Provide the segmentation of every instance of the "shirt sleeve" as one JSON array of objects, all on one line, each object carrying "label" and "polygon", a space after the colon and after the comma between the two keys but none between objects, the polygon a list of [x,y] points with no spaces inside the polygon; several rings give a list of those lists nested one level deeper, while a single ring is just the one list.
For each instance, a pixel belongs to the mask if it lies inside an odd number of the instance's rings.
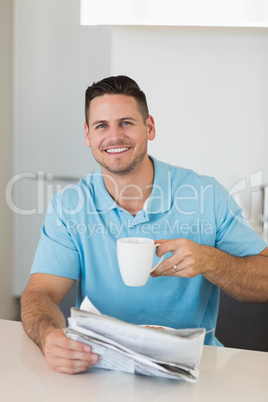
[{"label": "shirt sleeve", "polygon": [[57,202],[57,196],[54,196],[51,200],[49,204],[44,225],[42,226],[41,233],[41,237],[36,252],[31,271],[31,274],[36,273],[44,273],[56,275],[76,280],[79,278],[80,272],[80,259],[79,254],[62,218],[62,213],[59,207],[59,202]]},{"label": "shirt sleeve", "polygon": [[257,234],[242,215],[242,210],[231,195],[215,180],[215,215],[217,231],[216,236],[216,247],[230,254],[241,257],[252,255],[257,255],[268,246],[258,233]]}]

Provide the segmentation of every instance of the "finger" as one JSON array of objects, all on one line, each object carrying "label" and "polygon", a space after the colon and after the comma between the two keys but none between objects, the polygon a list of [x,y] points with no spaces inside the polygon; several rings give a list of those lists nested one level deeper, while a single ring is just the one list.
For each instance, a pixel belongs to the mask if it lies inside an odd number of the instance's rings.
[{"label": "finger", "polygon": [[65,358],[61,356],[56,356],[50,355],[46,356],[46,360],[53,371],[64,373],[73,374],[85,371],[97,363],[98,359],[98,355],[92,353],[85,356],[79,356],[76,360],[73,355],[69,358]]},{"label": "finger", "polygon": [[154,243],[157,244],[162,244],[169,241],[170,240],[165,239],[162,239],[158,240],[154,240]]},{"label": "finger", "polygon": [[174,266],[178,266],[177,267],[183,262],[178,260],[178,256],[174,255],[170,256],[172,257],[169,257],[160,264],[150,275],[154,277],[163,275],[163,276],[167,275],[171,275],[176,274],[176,271],[174,270]]},{"label": "finger", "polygon": [[84,350],[81,351],[70,349],[58,347],[54,347],[52,350],[47,350],[47,355],[50,355],[56,358],[62,358],[68,360],[79,360],[83,361],[83,360],[87,361],[91,359],[94,355],[98,356],[92,352],[90,347],[90,352],[85,346]]},{"label": "finger", "polygon": [[62,330],[54,330],[48,335],[46,339],[46,343],[44,349],[44,353],[47,361],[49,365],[53,370],[58,372],[73,373],[84,371],[93,365],[97,363],[98,359],[98,355],[93,353],[91,346],[85,344],[68,338]]},{"label": "finger", "polygon": [[180,263],[176,265],[176,264],[168,270],[164,271],[166,272],[161,275],[166,276],[175,276],[179,277],[190,278],[198,275],[198,272],[195,271],[192,266],[191,262],[191,258],[186,258]]},{"label": "finger", "polygon": [[156,245],[157,245],[156,249],[155,251],[157,256],[160,257],[165,253],[163,252],[162,252],[161,248],[160,248],[162,244],[166,243],[169,240],[163,239],[159,240],[155,240],[154,243]]},{"label": "finger", "polygon": [[186,245],[187,240],[183,238],[179,238],[181,239],[162,240],[164,239],[157,241],[154,242],[159,242],[160,245],[157,247],[156,252],[157,256],[161,257],[163,255],[169,252],[175,253],[182,252],[183,252],[183,250]]},{"label": "finger", "polygon": [[92,348],[90,346],[67,337],[63,330],[59,329],[60,330],[51,331],[53,332],[49,333],[46,339],[45,347],[46,351],[47,349],[51,350],[54,348],[58,347],[64,349],[83,352],[91,352]]},{"label": "finger", "polygon": [[185,257],[181,256],[178,254],[173,254],[173,255],[162,262],[156,270],[151,273],[152,278],[153,277],[162,276],[173,276],[188,277],[195,276],[193,271],[192,268],[193,263],[192,258],[191,256]]},{"label": "finger", "polygon": [[97,363],[98,359],[98,355],[94,353],[87,351],[88,347],[90,351],[91,347],[81,344],[85,350],[83,351],[79,351],[71,349],[64,348],[57,346],[52,347],[54,348],[45,348],[45,356],[47,361],[50,366],[54,371],[70,373],[74,373],[84,371],[93,365]]},{"label": "finger", "polygon": [[92,349],[90,346],[77,341],[72,340],[67,338],[67,339],[57,343],[49,342],[45,345],[44,351],[45,355],[50,355],[56,357],[62,357],[66,359],[86,359],[88,358],[86,357],[91,355]]}]

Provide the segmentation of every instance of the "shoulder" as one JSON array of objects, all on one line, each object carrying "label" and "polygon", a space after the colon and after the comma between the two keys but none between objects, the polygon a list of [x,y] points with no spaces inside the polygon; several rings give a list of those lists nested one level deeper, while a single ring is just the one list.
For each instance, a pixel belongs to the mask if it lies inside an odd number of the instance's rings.
[{"label": "shoulder", "polygon": [[152,158],[154,164],[155,170],[155,183],[160,184],[164,182],[169,182],[174,192],[177,190],[182,190],[186,191],[188,189],[193,192],[198,191],[205,191],[213,195],[217,192],[220,197],[224,196],[224,197],[228,196],[228,192],[213,176],[203,175],[193,170],[163,162],[156,159]]},{"label": "shoulder", "polygon": [[68,211],[80,210],[80,209],[84,203],[89,201],[93,197],[94,193],[93,172],[85,177],[79,180],[77,184],[67,186],[63,189],[52,196],[50,204],[54,208],[63,210]]},{"label": "shoulder", "polygon": [[219,184],[217,180],[212,176],[211,176],[200,174],[194,170],[170,164],[165,164],[168,166],[172,181],[175,183],[179,183],[181,185],[206,185],[210,184],[213,188],[218,186]]}]

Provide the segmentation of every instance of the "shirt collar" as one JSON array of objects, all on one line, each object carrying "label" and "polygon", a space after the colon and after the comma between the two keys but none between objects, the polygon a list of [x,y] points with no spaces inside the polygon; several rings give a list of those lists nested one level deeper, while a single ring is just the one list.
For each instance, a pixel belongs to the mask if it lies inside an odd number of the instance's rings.
[{"label": "shirt collar", "polygon": [[[150,158],[153,162],[154,166],[154,180],[152,192],[145,204],[144,209],[147,213],[152,214],[161,213],[170,210],[171,204],[171,173],[169,168],[169,164],[161,162],[154,158],[150,156]],[[93,174],[93,180],[95,195],[95,205],[97,210],[110,210],[115,209],[119,207],[110,195],[107,190],[105,186],[102,173],[99,167]]]},{"label": "shirt collar", "polygon": [[152,214],[161,213],[170,210],[171,206],[171,178],[170,165],[166,163],[160,161],[150,156],[151,160],[153,161],[154,167],[154,182],[152,192],[150,196],[146,202],[146,208],[148,212]]},{"label": "shirt collar", "polygon": [[110,210],[117,208],[118,208],[118,206],[108,192],[104,183],[103,176],[101,169],[102,168],[98,168],[97,170],[93,172],[92,177],[93,175],[93,179],[95,202],[96,209],[101,211]]}]

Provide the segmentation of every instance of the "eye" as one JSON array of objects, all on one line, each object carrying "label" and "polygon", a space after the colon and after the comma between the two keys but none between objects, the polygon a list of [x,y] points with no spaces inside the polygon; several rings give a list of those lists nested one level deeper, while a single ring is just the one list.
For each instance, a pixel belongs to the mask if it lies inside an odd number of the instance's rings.
[{"label": "eye", "polygon": [[106,127],[108,125],[104,123],[102,123],[98,125],[97,124],[96,129],[102,129]]},{"label": "eye", "polygon": [[122,124],[124,126],[131,125],[133,124],[129,121],[123,121]]}]

